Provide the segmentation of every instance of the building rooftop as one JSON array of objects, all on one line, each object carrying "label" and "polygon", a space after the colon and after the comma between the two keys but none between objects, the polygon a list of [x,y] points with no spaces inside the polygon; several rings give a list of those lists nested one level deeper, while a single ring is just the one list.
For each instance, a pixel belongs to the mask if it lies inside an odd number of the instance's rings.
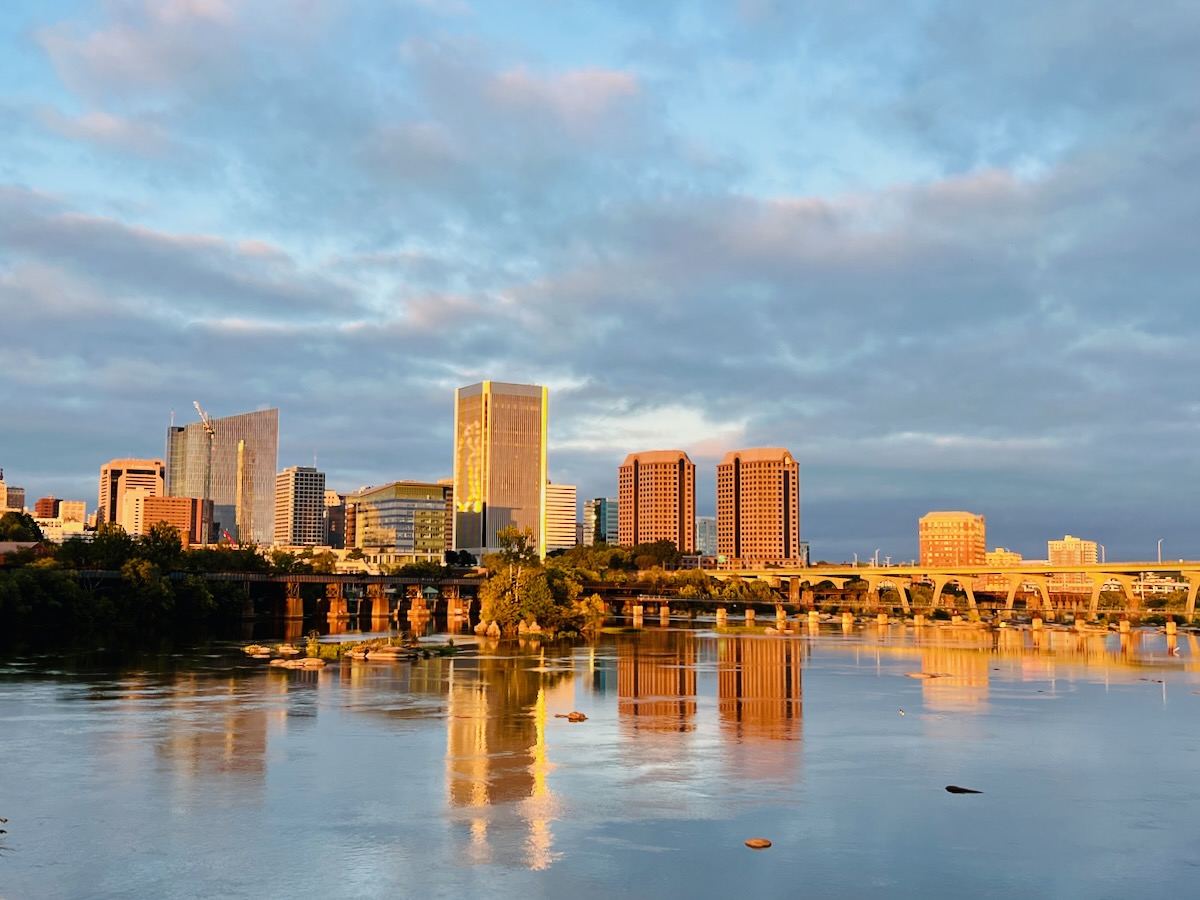
[{"label": "building rooftop", "polygon": [[730,451],[725,454],[721,461],[720,465],[732,464],[736,458],[744,462],[770,462],[781,461],[785,458],[789,461],[795,459],[787,448],[773,447],[765,447],[763,448],[752,448]]},{"label": "building rooftop", "polygon": [[632,465],[635,460],[641,463],[676,463],[681,457],[690,463],[691,461],[686,452],[682,450],[653,450],[628,454],[623,465]]}]

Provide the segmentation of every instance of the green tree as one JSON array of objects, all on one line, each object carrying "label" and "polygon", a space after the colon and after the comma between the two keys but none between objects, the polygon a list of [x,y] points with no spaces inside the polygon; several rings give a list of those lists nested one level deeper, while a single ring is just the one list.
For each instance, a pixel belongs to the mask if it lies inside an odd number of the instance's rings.
[{"label": "green tree", "polygon": [[135,552],[137,556],[152,563],[164,572],[179,571],[183,559],[181,534],[178,528],[165,522],[158,522],[150,526],[146,534],[137,539]]},{"label": "green tree", "polygon": [[106,521],[99,526],[91,543],[90,564],[98,568],[109,570],[119,570],[134,557],[135,543],[120,524]]},{"label": "green tree", "polygon": [[39,542],[43,540],[42,532],[32,516],[20,511],[13,510],[4,513],[0,518],[0,541],[27,542]]},{"label": "green tree", "polygon": [[499,556],[505,565],[538,564],[538,554],[533,530],[529,528],[521,529],[511,525],[500,528],[496,535],[500,548]]}]

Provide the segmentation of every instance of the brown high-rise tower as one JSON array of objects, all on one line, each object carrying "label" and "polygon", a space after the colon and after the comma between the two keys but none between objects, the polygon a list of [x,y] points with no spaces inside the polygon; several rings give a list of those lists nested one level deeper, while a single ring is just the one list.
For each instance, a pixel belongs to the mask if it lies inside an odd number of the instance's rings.
[{"label": "brown high-rise tower", "polygon": [[620,545],[627,546],[664,540],[672,541],[682,554],[695,553],[695,466],[684,451],[678,450],[640,452],[628,455],[619,470],[618,533]]},{"label": "brown high-rise tower", "polygon": [[717,467],[717,551],[725,565],[750,567],[771,564],[797,564],[800,560],[799,533],[799,465],[787,449],[780,448],[758,448],[728,452]]}]

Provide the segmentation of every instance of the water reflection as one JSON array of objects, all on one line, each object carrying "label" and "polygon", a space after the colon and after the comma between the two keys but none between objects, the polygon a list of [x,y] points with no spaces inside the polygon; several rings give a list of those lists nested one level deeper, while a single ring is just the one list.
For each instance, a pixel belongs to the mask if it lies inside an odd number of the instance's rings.
[{"label": "water reflection", "polygon": [[550,766],[546,737],[548,709],[556,694],[571,698],[570,671],[548,671],[535,656],[485,656],[472,660],[454,661],[448,685],[446,772],[448,800],[452,808],[464,810],[469,831],[468,860],[475,864],[492,863],[500,854],[508,864],[518,855],[530,869],[545,869],[553,860],[551,823],[557,817],[557,801],[547,784]]},{"label": "water reflection", "polygon": [[619,636],[616,643],[618,711],[621,720],[632,736],[638,733],[686,732],[695,730],[697,636],[691,631],[647,631]]}]

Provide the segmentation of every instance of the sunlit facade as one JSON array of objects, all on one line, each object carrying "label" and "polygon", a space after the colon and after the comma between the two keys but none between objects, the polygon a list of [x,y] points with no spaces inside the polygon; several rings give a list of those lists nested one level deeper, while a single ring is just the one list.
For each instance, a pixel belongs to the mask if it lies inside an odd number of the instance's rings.
[{"label": "sunlit facade", "polygon": [[695,550],[695,465],[683,450],[664,450],[628,454],[618,473],[618,497],[619,543],[625,546],[669,540],[684,554],[693,554]]},{"label": "sunlit facade", "polygon": [[316,546],[325,544],[326,534],[325,511],[325,474],[312,467],[288,467],[276,475],[276,485],[274,519],[274,544],[286,546]]},{"label": "sunlit facade", "polygon": [[454,449],[455,547],[478,555],[499,548],[498,531],[507,526],[532,530],[540,556],[546,555],[546,511],[548,393],[546,387],[486,381],[458,389],[455,396],[455,440]]},{"label": "sunlit facade", "polygon": [[583,528],[582,543],[587,546],[602,542],[615,546],[619,540],[618,500],[614,497],[610,498],[596,498],[585,501],[583,509]]},{"label": "sunlit facade", "polygon": [[799,464],[787,449],[781,448],[756,448],[728,452],[717,466],[717,555],[722,564],[734,566],[759,566],[771,564],[796,564],[799,560]]},{"label": "sunlit facade", "polygon": [[[1048,540],[1048,560],[1050,565],[1072,566],[1095,565],[1098,561],[1098,542],[1086,540],[1067,534],[1062,540]],[[1076,593],[1087,593],[1092,590],[1093,582],[1087,573],[1056,573],[1050,579],[1049,590],[1053,592]]]},{"label": "sunlit facade", "polygon": [[986,562],[986,526],[984,516],[962,511],[932,511],[919,520],[920,565],[937,567],[954,566],[983,566]]},{"label": "sunlit facade", "polygon": [[575,485],[548,483],[546,487],[546,552],[558,549],[566,549],[576,545],[577,531],[577,490]]},{"label": "sunlit facade", "polygon": [[398,565],[416,562],[443,562],[446,550],[451,548],[451,536],[447,531],[446,505],[452,488],[448,485],[409,481],[400,481],[377,487],[366,488],[346,496],[346,546],[362,549],[369,562]]},{"label": "sunlit facade", "polygon": [[142,533],[140,524],[136,519],[135,503],[139,498],[164,496],[165,466],[162,459],[127,459],[113,459],[101,467],[99,481],[98,504],[98,522],[119,524],[127,533],[134,535]]},{"label": "sunlit facade", "polygon": [[[279,416],[278,408],[212,419],[213,427],[210,498],[214,505],[213,542],[226,533],[235,540],[269,544],[273,541]],[[168,428],[167,495],[203,498],[209,466],[209,438],[201,422]]]}]

